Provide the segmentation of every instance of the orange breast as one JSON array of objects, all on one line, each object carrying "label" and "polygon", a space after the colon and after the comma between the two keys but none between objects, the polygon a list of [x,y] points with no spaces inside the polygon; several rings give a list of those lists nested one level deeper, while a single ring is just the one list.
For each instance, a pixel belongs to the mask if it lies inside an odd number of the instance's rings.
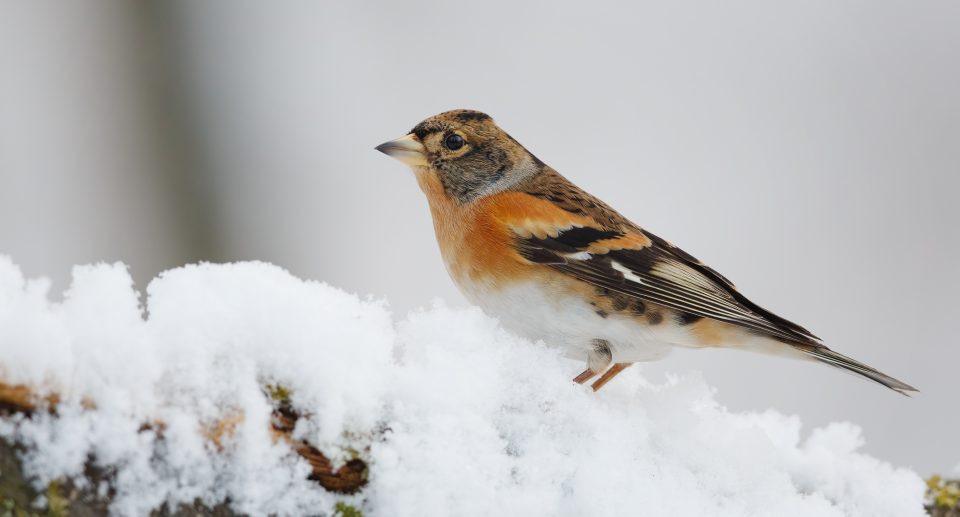
[{"label": "orange breast", "polygon": [[512,240],[518,235],[523,236],[536,235],[542,238],[573,226],[590,224],[590,219],[565,212],[548,202],[523,193],[507,192],[492,195],[462,206],[447,196],[436,174],[424,169],[417,172],[418,183],[428,198],[440,251],[452,278],[462,289],[469,290],[481,287],[496,289],[517,281],[555,274],[552,270],[530,263],[515,251]]}]

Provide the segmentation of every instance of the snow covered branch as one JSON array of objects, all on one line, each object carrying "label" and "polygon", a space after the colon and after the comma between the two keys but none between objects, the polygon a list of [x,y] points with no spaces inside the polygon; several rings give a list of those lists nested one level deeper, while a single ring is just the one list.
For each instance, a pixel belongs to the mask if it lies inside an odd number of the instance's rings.
[{"label": "snow covered branch", "polygon": [[[633,369],[598,394],[569,382],[581,365],[564,360],[542,344],[519,340],[475,309],[451,309],[440,304],[395,322],[384,302],[361,299],[324,284],[299,280],[277,267],[260,263],[190,266],[166,272],[151,283],[142,302],[122,264],[78,267],[62,302],[50,301],[46,280],[27,280],[10,260],[0,257],[0,402],[0,438],[19,448],[18,461],[38,491],[60,481],[107,495],[112,514],[141,516],[157,508],[201,504],[256,515],[331,515],[351,507],[369,516],[498,515],[667,515],[923,516],[924,483],[916,474],[857,452],[863,441],[856,426],[837,422],[802,437],[800,419],[775,413],[731,413],[717,403],[710,388],[695,374],[654,385]],[[90,468],[105,474],[91,480]]]}]

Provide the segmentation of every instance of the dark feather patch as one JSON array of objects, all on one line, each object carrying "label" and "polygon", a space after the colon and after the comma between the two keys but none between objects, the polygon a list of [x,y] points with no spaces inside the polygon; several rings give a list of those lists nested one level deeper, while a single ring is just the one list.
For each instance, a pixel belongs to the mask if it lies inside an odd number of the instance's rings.
[{"label": "dark feather patch", "polygon": [[416,137],[422,141],[430,134],[441,129],[441,128],[438,124],[425,121],[420,123],[412,129],[411,128],[410,133],[413,133]]},{"label": "dark feather patch", "polygon": [[478,111],[470,110],[464,110],[459,113],[455,116],[460,122],[478,121],[488,120],[492,117],[484,113]]},{"label": "dark feather patch", "polygon": [[616,311],[624,311],[629,306],[630,302],[629,297],[621,295],[615,295],[611,297],[612,299],[611,304],[612,308]]},{"label": "dark feather patch", "polygon": [[532,262],[542,264],[555,264],[566,263],[565,259],[554,252],[539,246],[525,246],[518,250],[521,256]]},{"label": "dark feather patch", "polygon": [[658,311],[649,313],[647,317],[649,324],[654,325],[659,325],[663,320],[663,315]]},{"label": "dark feather patch", "polygon": [[623,236],[621,232],[600,230],[592,227],[576,227],[559,233],[558,237],[547,237],[542,239],[535,237],[528,239],[527,247],[533,247],[561,253],[575,253],[581,251],[592,243],[598,241]]},{"label": "dark feather patch", "polygon": [[594,242],[623,236],[622,232],[601,230],[590,227],[575,227],[560,233],[560,234],[555,240],[574,249],[585,248]]},{"label": "dark feather patch", "polygon": [[650,271],[657,262],[659,253],[654,249],[648,248],[644,248],[639,250],[624,249],[611,251],[608,256],[622,265],[638,273],[646,273]]}]

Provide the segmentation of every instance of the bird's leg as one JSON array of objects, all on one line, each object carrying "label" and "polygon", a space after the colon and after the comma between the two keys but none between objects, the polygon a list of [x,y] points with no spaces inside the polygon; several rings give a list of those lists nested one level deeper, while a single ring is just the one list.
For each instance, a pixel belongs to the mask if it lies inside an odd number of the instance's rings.
[{"label": "bird's leg", "polygon": [[594,391],[597,391],[622,371],[634,363],[615,363],[598,379],[591,386]]},{"label": "bird's leg", "polygon": [[589,368],[587,368],[573,379],[574,382],[578,384],[582,384],[589,380],[598,374],[598,372],[595,372]]},{"label": "bird's leg", "polygon": [[612,361],[612,353],[610,349],[608,340],[596,339],[592,343],[592,348],[587,357],[587,368],[572,380],[581,385],[598,374],[608,367]]}]

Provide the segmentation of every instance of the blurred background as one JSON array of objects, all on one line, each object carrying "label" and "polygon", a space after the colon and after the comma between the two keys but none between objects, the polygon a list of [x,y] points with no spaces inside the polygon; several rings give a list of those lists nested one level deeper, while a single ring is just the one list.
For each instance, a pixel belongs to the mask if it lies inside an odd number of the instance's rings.
[{"label": "blurred background", "polygon": [[922,473],[948,472],[960,461],[958,397],[960,257],[960,2],[881,0],[610,2],[240,1],[74,2],[0,0],[0,253],[9,254],[30,276],[50,276],[56,293],[68,286],[70,265],[102,261],[127,262],[141,290],[157,272],[189,262],[261,259],[357,293],[387,298],[399,316],[440,296],[453,304],[466,304],[448,280],[437,251],[426,203],[406,167],[372,150],[435,112],[461,107],[483,110],[539,157],[646,228],[676,243],[722,272],[758,303],[808,327],[833,347],[919,387],[922,393],[909,399],[829,368],[734,352],[684,352],[642,369],[653,378],[700,369],[730,409],[777,410],[800,415],[807,429],[833,420],[852,421],[864,427],[867,452]]}]

